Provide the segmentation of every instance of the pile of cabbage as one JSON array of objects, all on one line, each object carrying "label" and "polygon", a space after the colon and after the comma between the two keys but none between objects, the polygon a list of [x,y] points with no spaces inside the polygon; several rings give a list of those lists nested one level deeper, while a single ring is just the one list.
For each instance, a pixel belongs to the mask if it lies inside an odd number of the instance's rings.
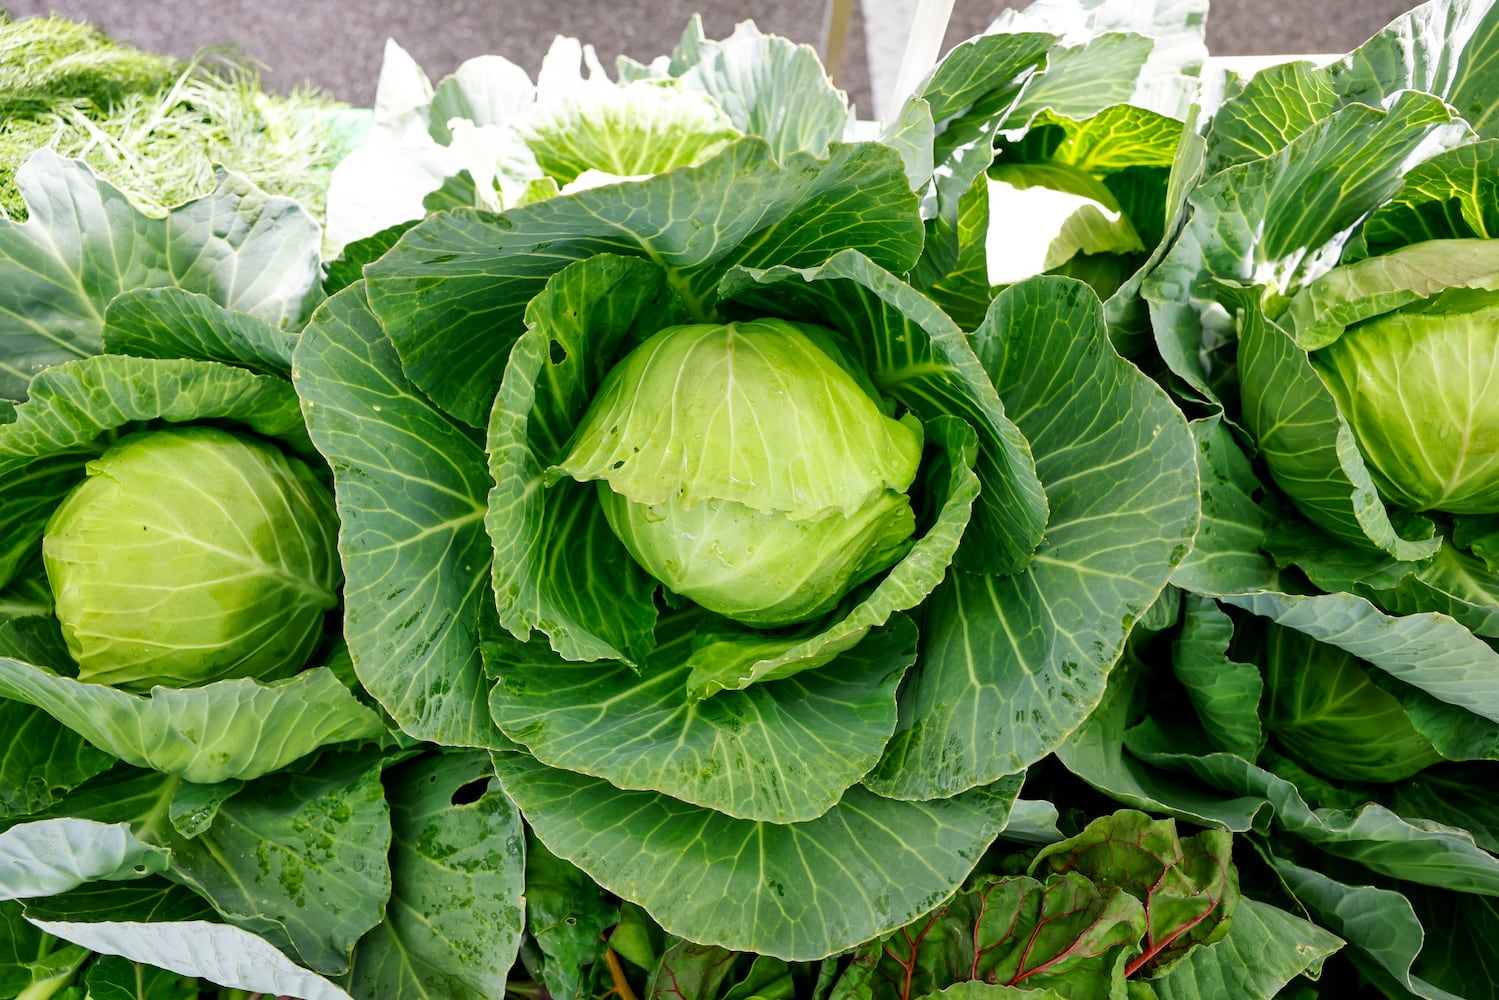
[{"label": "pile of cabbage", "polygon": [[[334,172],[326,228],[301,205],[222,170],[211,194],[152,215],[81,163],[40,150],[16,176],[28,216],[0,229],[0,733],[16,734],[0,761],[0,998],[621,996],[879,998],[1351,995],[1490,996],[1499,821],[1487,792],[1499,754],[1499,414],[1492,399],[1499,181],[1491,134],[1499,12],[1491,3],[1433,0],[1331,65],[1292,62],[1249,77],[1203,71],[1203,6],[1040,3],[953,49],[885,124],[859,121],[809,50],[744,26],[715,41],[694,20],[671,55],[606,74],[587,48],[561,40],[536,82],[499,56],[476,59],[436,85],[392,45],[367,143]],[[1037,239],[1028,194],[1074,198],[1030,273],[1015,275],[1008,245]]]}]

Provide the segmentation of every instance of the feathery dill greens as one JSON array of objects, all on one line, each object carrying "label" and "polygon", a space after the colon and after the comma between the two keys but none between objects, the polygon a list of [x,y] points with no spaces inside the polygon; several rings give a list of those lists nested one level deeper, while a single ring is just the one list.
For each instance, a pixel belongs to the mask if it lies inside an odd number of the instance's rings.
[{"label": "feathery dill greens", "polygon": [[267,191],[294,197],[321,216],[329,172],[348,145],[331,112],[341,106],[310,89],[279,96],[262,91],[258,74],[221,53],[207,53],[188,62],[150,54],[112,40],[94,28],[56,16],[10,20],[0,10],[0,218],[25,219],[25,207],[15,183],[15,172],[36,149],[49,145],[62,155],[81,158],[148,212],[164,213],[168,207],[210,191],[216,164],[242,174]]}]

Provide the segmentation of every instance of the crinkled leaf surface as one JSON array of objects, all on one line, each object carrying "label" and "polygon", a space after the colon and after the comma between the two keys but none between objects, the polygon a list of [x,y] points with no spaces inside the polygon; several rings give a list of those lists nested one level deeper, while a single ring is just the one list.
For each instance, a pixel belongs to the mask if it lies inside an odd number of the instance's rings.
[{"label": "crinkled leaf surface", "polygon": [[693,63],[678,75],[685,86],[710,96],[728,115],[740,131],[766,139],[778,159],[800,151],[824,157],[830,144],[841,140],[853,114],[844,94],[836,89],[812,46],[796,44],[785,38],[763,34],[748,20],[738,24],[732,36],[721,41],[703,41],[695,46]]},{"label": "crinkled leaf surface", "polygon": [[925,420],[941,416],[957,417],[969,423],[978,434],[977,473],[981,490],[957,557],[961,564],[990,573],[1021,569],[1030,559],[1046,521],[1046,500],[1036,473],[1030,445],[1011,419],[968,341],[956,325],[922,295],[856,251],[836,255],[818,267],[799,270],[785,267],[732,273],[724,282],[722,293],[735,310],[815,322],[845,332],[845,342],[883,394],[903,404]]},{"label": "crinkled leaf surface", "polygon": [[131,831],[129,823],[106,823],[84,818],[60,818],[21,822],[0,833],[0,899],[24,899],[55,895],[95,880],[130,880],[165,870],[170,861],[170,851],[141,841]]},{"label": "crinkled leaf surface", "polygon": [[483,426],[499,386],[510,347],[523,330],[523,311],[552,275],[571,262],[605,252],[647,257],[663,265],[690,315],[706,320],[716,307],[715,287],[731,266],[814,265],[840,249],[856,246],[894,272],[908,271],[920,249],[921,224],[899,154],[880,144],[833,145],[826,160],[795,153],[780,164],[764,141],[748,137],[698,166],[675,170],[644,181],[589,190],[547,200],[494,217],[459,211],[431,217],[405,234],[395,248],[366,270],[370,304],[398,349],[407,377],[445,410],[472,426]]},{"label": "crinkled leaf surface", "polygon": [[857,952],[833,996],[841,998],[866,997],[895,1000],[931,995],[958,982],[990,983],[1020,991],[1055,989],[1080,1000],[1105,1000],[1124,985],[1124,965],[1136,951],[1145,926],[1145,911],[1133,896],[1117,887],[1098,885],[1079,873],[1055,874],[1044,881],[1025,876],[982,876],[934,913]]},{"label": "crinkled leaf surface", "polygon": [[527,933],[534,939],[543,956],[539,978],[554,997],[576,997],[584,987],[590,966],[603,961],[602,952],[609,928],[620,922],[620,909],[596,883],[577,867],[555,856],[532,835],[526,841],[524,883]]},{"label": "crinkled leaf surface", "polygon": [[1134,622],[1153,604],[1174,568],[1188,552],[1198,521],[1197,480],[1185,418],[1158,387],[1112,351],[1098,300],[1086,286],[1064,279],[1038,278],[1011,287],[997,297],[985,324],[974,336],[976,348],[1011,414],[1031,444],[1051,508],[1044,541],[1025,572],[1004,576],[955,571],[927,603],[922,661],[902,693],[901,722],[886,757],[870,779],[873,788],[905,799],[950,794],[1022,769],[1058,747],[1101,701],[1107,677]]},{"label": "crinkled leaf surface", "polygon": [[1490,5],[1459,0],[1440,0],[1436,3],[1424,4],[1399,17],[1328,71],[1348,100],[1378,105],[1400,90],[1409,89],[1438,95],[1461,113],[1479,135],[1489,138],[1499,135],[1499,122],[1493,103],[1493,62],[1499,55],[1499,11]]},{"label": "crinkled leaf surface", "polygon": [[1239,900],[1238,873],[1231,860],[1232,835],[1222,830],[1205,830],[1189,837],[1180,837],[1173,820],[1155,820],[1135,810],[1122,810],[1092,821],[1078,836],[1044,847],[1032,862],[1030,873],[1077,874],[1099,887],[1121,889],[1140,902],[1144,919],[1139,954],[1129,959],[1126,974],[1140,973],[1147,979],[1165,972],[1189,953],[1220,940],[1227,933]]},{"label": "crinkled leaf surface", "polygon": [[1059,44],[1049,51],[1046,68],[1027,89],[1013,114],[1016,122],[1025,122],[1043,109],[1074,118],[1091,116],[1107,105],[1124,105],[1134,96],[1138,78],[1154,46],[1152,39],[1142,34],[1115,31],[1103,33],[1077,45]]},{"label": "crinkled leaf surface", "polygon": [[1436,155],[1412,168],[1404,177],[1401,190],[1372,214],[1360,230],[1358,250],[1371,255],[1429,240],[1491,238],[1499,233],[1499,181],[1496,177],[1496,163],[1499,159],[1499,141],[1489,139],[1460,146]]},{"label": "crinkled leaf surface", "polygon": [[490,482],[481,443],[440,412],[404,378],[395,351],[365,302],[363,285],[356,284],[327,301],[304,331],[296,352],[296,379],[313,439],[333,469],[340,528],[339,549],[344,571],[344,634],[360,681],[409,735],[447,745],[492,746],[500,737],[489,717],[480,654],[483,621],[494,617],[494,602],[488,583],[491,548],[483,525]]},{"label": "crinkled leaf surface", "polygon": [[843,604],[826,621],[778,635],[767,635],[736,627],[707,628],[690,656],[689,694],[694,700],[709,697],[719,691],[743,689],[753,684],[788,677],[816,667],[854,647],[873,628],[885,625],[892,617],[919,606],[948,569],[971,523],[969,516],[980,486],[974,471],[976,445],[971,427],[959,418],[939,416],[926,420],[923,430],[930,453],[926,475],[915,491],[938,513],[901,560],[883,574],[871,589],[855,591]]},{"label": "crinkled leaf surface", "polygon": [[106,305],[120,292],[143,287],[179,287],[208,295],[214,301],[286,329],[302,324],[319,298],[320,232],[317,223],[296,200],[264,194],[247,181],[222,171],[215,192],[174,209],[165,219],[148,217],[83,164],[42,149],[17,172],[17,182],[30,212],[25,223],[0,222],[0,258],[9,273],[0,301],[0,398],[23,399],[30,379],[44,367],[99,353]]},{"label": "crinkled leaf surface", "polygon": [[551,766],[605,778],[616,787],[656,791],[736,817],[780,823],[810,820],[826,812],[873,766],[896,724],[895,688],[916,655],[916,629],[909,619],[898,617],[890,627],[873,630],[858,645],[815,670],[694,701],[686,696],[696,615],[677,620],[639,674],[618,663],[584,664],[548,663],[503,670],[491,696],[491,709],[504,732]]},{"label": "crinkled leaf surface", "polygon": [[498,788],[488,754],[468,751],[436,754],[403,763],[386,773],[385,784],[392,808],[391,895],[382,923],[361,940],[356,952],[349,988],[361,997],[479,1000],[501,995],[522,937],[524,841],[518,812]]},{"label": "crinkled leaf surface", "polygon": [[45,932],[103,954],[122,956],[132,961],[249,992],[299,997],[303,1000],[351,1000],[349,994],[322,977],[295,964],[267,941],[238,927],[204,921],[118,922],[85,922],[61,919],[33,919],[33,923]]},{"label": "crinkled leaf surface", "polygon": [[667,931],[734,950],[753,951],[793,961],[825,957],[903,925],[936,905],[960,884],[1004,823],[1020,783],[1018,777],[937,802],[911,803],[885,799],[856,786],[832,809],[814,821],[782,825],[737,819],[653,793],[617,789],[601,780],[547,767],[521,753],[498,753],[494,764],[506,789],[536,833],[553,852],[577,865],[610,891],[641,904]]}]

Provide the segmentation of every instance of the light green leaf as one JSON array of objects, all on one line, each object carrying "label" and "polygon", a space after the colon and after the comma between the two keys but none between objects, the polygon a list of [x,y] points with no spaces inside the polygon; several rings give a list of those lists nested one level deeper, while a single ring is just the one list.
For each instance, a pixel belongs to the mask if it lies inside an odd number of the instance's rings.
[{"label": "light green leaf", "polygon": [[0,695],[38,707],[97,747],[126,762],[203,783],[252,778],[278,769],[329,743],[376,738],[385,727],[327,668],[317,667],[279,681],[263,683],[244,678],[216,682],[196,688],[172,689],[158,686],[144,696],[97,684],[83,682],[59,672],[67,663],[60,636],[52,636],[43,646],[19,627],[26,621],[0,624]]},{"label": "light green leaf", "polygon": [[940,581],[973,524],[968,518],[979,484],[973,470],[975,445],[972,429],[958,418],[938,416],[926,420],[924,430],[932,455],[922,492],[937,511],[932,523],[901,560],[883,574],[871,589],[856,591],[843,607],[832,612],[828,623],[813,623],[805,629],[772,635],[731,628],[707,628],[690,656],[691,673],[686,686],[693,700],[814,669],[855,646],[870,629],[886,624],[895,613],[918,607]]},{"label": "light green leaf", "polygon": [[328,975],[346,972],[356,940],[378,923],[391,884],[386,855],[390,840],[389,813],[380,779],[380,765],[367,759],[323,757],[313,775],[273,775],[252,783],[221,806],[208,830],[191,839],[166,838],[173,855],[168,877],[190,886],[209,899],[223,918],[299,955],[304,965]]},{"label": "light green leaf", "polygon": [[1406,245],[1379,256],[1344,264],[1303,288],[1289,303],[1282,322],[1286,331],[1303,350],[1310,351],[1325,347],[1342,337],[1347,326],[1437,294],[1449,288],[1471,288],[1499,292],[1499,240],[1483,238],[1462,239],[1434,239]]},{"label": "light green leaf", "polygon": [[570,93],[551,97],[545,87],[521,126],[522,134],[541,168],[561,184],[568,185],[590,170],[623,178],[650,175],[697,163],[742,134],[717,102],[701,91],[679,86],[672,80],[644,79],[618,85],[592,80]]},{"label": "light green leaf", "polygon": [[667,269],[670,284],[692,316],[705,320],[716,310],[718,280],[733,265],[756,267],[775,265],[810,266],[847,247],[858,246],[894,272],[908,271],[921,247],[920,221],[899,154],[880,144],[834,145],[825,161],[796,153],[779,164],[765,142],[751,138],[736,142],[700,166],[676,170],[638,183],[615,185],[550,199],[494,217],[459,211],[433,216],[406,233],[392,250],[366,270],[371,306],[397,346],[407,377],[445,410],[472,426],[483,426],[501,381],[508,350],[523,330],[522,313],[552,275],[573,261],[603,253],[648,257]]},{"label": "light green leaf", "polygon": [[141,841],[132,833],[129,823],[104,823],[79,817],[21,822],[0,833],[0,899],[25,899],[54,895],[95,880],[131,880],[165,870],[171,861],[170,851]]},{"label": "light green leaf", "polygon": [[[1404,178],[1401,190],[1372,214],[1361,229],[1358,250],[1371,255],[1429,240],[1481,238],[1491,239],[1499,235],[1499,171],[1495,171],[1499,155],[1499,141],[1483,140],[1440,153],[1415,166]],[[1448,261],[1449,266],[1461,266],[1461,261]]]},{"label": "light green leaf", "polygon": [[320,299],[320,230],[315,220],[294,200],[266,195],[249,182],[221,171],[215,192],[177,208],[163,220],[139,213],[119,190],[97,178],[89,167],[42,149],[17,172],[16,182],[28,204],[29,218],[25,223],[0,222],[0,260],[9,266],[10,277],[0,294],[0,398],[23,399],[30,379],[45,367],[101,352],[105,307],[120,291],[148,287],[179,287],[204,294],[223,306],[255,316],[279,328],[297,328]]},{"label": "light green leaf", "polygon": [[1325,928],[1270,904],[1247,897],[1239,899],[1225,937],[1211,947],[1192,949],[1163,976],[1149,981],[1159,1000],[1211,1000],[1218,997],[1267,998],[1276,996],[1293,978],[1304,974],[1315,979],[1325,959],[1343,947],[1343,941]]},{"label": "light green leaf", "polygon": [[1028,88],[1012,115],[1016,123],[1028,123],[1031,117],[1045,109],[1070,118],[1084,118],[1097,113],[1106,106],[1128,104],[1135,93],[1138,79],[1154,47],[1153,40],[1147,35],[1110,30],[1077,45],[1059,44],[1049,51],[1046,68]]},{"label": "light green leaf", "polygon": [[519,815],[497,786],[488,754],[465,752],[432,755],[402,764],[386,775],[393,835],[391,860],[392,894],[383,922],[361,941],[356,951],[350,988],[356,995],[384,1000],[481,1000],[502,995],[520,943],[524,924],[522,889],[525,845]]},{"label": "light green leaf", "polygon": [[804,823],[780,825],[736,819],[652,793],[619,790],[600,780],[548,768],[521,753],[495,754],[495,766],[507,791],[547,848],[581,868],[612,893],[641,904],[667,931],[734,950],[754,951],[792,961],[822,958],[903,925],[937,905],[962,882],[1002,826],[1020,783],[1019,776],[939,803],[906,803],[882,798],[856,787],[823,817]]},{"label": "light green leaf", "polygon": [[902,692],[901,722],[890,749],[869,781],[883,793],[918,799],[952,793],[1020,770],[1056,749],[1101,701],[1108,675],[1134,622],[1152,606],[1174,568],[1189,551],[1198,520],[1197,482],[1190,435],[1182,415],[1157,386],[1112,351],[1098,300],[1086,286],[1064,279],[1037,278],[1009,288],[996,299],[984,326],[974,335],[975,347],[1010,413],[1030,441],[1051,508],[1045,538],[1026,571],[1005,577],[955,572],[928,603],[922,661]]},{"label": "light green leaf", "polygon": [[883,394],[905,405],[925,421],[948,415],[966,421],[978,434],[977,472],[981,489],[957,556],[958,563],[983,572],[1012,572],[1029,563],[1046,521],[1046,500],[1036,473],[1030,445],[1012,421],[968,340],[952,321],[926,298],[857,252],[846,252],[813,269],[775,268],[760,272],[746,270],[732,273],[723,284],[724,299],[739,308],[821,324],[843,332],[856,361]]},{"label": "light green leaf", "polygon": [[959,218],[962,200],[993,162],[996,137],[1010,119],[1025,89],[1040,71],[1057,36],[1042,33],[1026,32],[981,35],[958,44],[945,56],[913,98],[927,103],[936,128],[933,157],[936,168],[922,205],[922,216],[929,219],[927,243],[913,279],[919,288],[934,286],[957,268],[962,248]]},{"label": "light green leaf", "polygon": [[1290,296],[1334,264],[1362,217],[1399,190],[1402,175],[1420,160],[1469,140],[1471,134],[1446,105],[1428,95],[1404,92],[1385,111],[1355,103],[1317,121],[1273,155],[1220,170],[1190,191],[1185,228],[1168,254],[1144,281],[1143,289],[1157,333],[1157,346],[1171,369],[1211,403],[1232,397],[1234,331],[1231,316],[1218,304],[1224,282],[1268,287],[1274,295]]},{"label": "light green leaf", "polygon": [[490,746],[500,737],[489,718],[480,657],[480,637],[495,612],[488,576],[492,552],[483,524],[489,481],[482,446],[471,432],[455,425],[405,380],[394,348],[365,302],[363,284],[355,284],[326,302],[305,330],[296,352],[296,383],[304,401],[310,433],[334,471],[335,498],[341,522],[339,549],[345,576],[344,632],[359,680],[409,735],[449,745]]},{"label": "light green leaf", "polygon": [[1270,66],[1254,74],[1233,97],[1214,113],[1208,124],[1204,156],[1204,170],[1208,176],[1235,165],[1269,157],[1278,153],[1294,139],[1342,106],[1339,95],[1325,72],[1310,61],[1297,60]]},{"label": "light green leaf", "polygon": [[1328,71],[1348,100],[1378,106],[1400,91],[1409,89],[1435,94],[1457,109],[1481,136],[1489,138],[1499,135],[1499,120],[1492,100],[1494,59],[1499,58],[1499,10],[1488,4],[1454,0],[1442,0],[1436,3],[1424,4],[1399,17]]},{"label": "light green leaf", "polygon": [[687,679],[692,669],[688,653],[702,618],[679,614],[663,632],[661,645],[638,673],[621,664],[542,663],[503,670],[491,696],[491,708],[502,729],[547,765],[605,778],[619,788],[655,791],[743,819],[783,823],[811,820],[823,814],[878,761],[895,723],[895,690],[915,655],[916,629],[902,616],[817,669],[696,700],[687,698]]}]

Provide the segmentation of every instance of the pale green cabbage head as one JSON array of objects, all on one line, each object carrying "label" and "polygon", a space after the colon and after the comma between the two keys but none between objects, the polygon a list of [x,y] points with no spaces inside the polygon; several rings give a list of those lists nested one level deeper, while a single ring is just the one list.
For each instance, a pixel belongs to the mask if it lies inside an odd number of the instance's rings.
[{"label": "pale green cabbage head", "polygon": [[43,540],[43,557],[62,631],[82,680],[142,691],[154,686],[187,687],[231,677],[275,679],[301,670],[323,632],[323,615],[337,603],[336,517],[331,496],[306,465],[266,442],[204,425],[130,433],[88,464],[87,475],[52,513]]},{"label": "pale green cabbage head", "polygon": [[831,609],[848,589],[893,564],[908,550],[916,521],[906,493],[916,477],[922,450],[921,427],[914,417],[893,418],[866,377],[844,361],[829,330],[766,318],[748,322],[675,326],[657,332],[618,363],[604,381],[557,471],[582,482],[599,480],[603,510],[610,526],[636,560],[671,591],[747,625],[774,626],[809,620]]},{"label": "pale green cabbage head", "polygon": [[1384,500],[1409,510],[1473,514],[1499,513],[1499,300],[1491,293],[1461,289],[1412,308],[1388,313],[1349,328],[1335,341],[1311,356],[1346,417]]}]

